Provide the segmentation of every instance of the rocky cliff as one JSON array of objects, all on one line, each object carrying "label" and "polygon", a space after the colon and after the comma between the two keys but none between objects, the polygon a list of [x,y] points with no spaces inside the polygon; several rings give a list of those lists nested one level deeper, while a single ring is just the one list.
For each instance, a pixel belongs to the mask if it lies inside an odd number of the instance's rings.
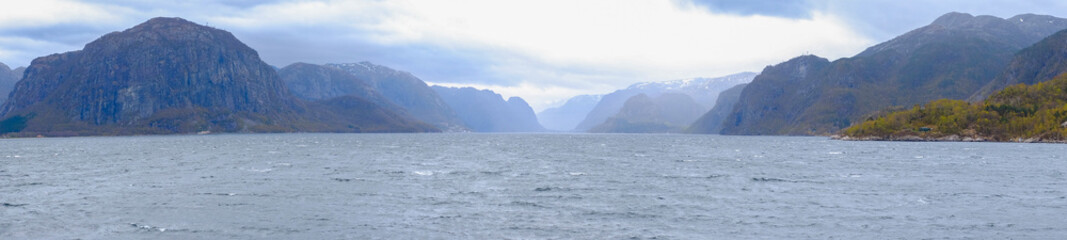
[{"label": "rocky cliff", "polygon": [[[0,109],[5,119],[15,117],[26,119],[23,134],[68,135],[151,134],[201,132],[271,132],[318,131],[360,132],[363,122],[340,119],[337,113],[324,112],[315,105],[303,102],[291,95],[273,68],[260,60],[257,52],[240,42],[229,32],[199,25],[179,18],[155,18],[127,30],[108,34],[86,45],[83,50],[41,57],[34,60],[8,100]],[[418,124],[386,122],[372,123],[395,127],[397,131],[422,131]]]}]

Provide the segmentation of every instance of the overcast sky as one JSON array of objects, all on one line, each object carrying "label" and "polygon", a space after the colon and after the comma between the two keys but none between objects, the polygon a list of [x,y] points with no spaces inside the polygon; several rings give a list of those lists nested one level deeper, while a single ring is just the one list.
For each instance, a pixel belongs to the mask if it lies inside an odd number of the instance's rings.
[{"label": "overcast sky", "polygon": [[83,45],[109,32],[120,31],[157,16],[177,17],[229,31],[257,51],[265,62],[280,67],[296,62],[323,64],[368,61],[413,73],[428,82],[444,85],[489,88],[506,96],[522,96],[537,110],[577,94],[601,94],[639,82],[699,77],[713,77],[746,71],[759,72],[764,67],[807,53],[833,59],[855,55],[865,48],[927,24],[944,13],[953,11],[1007,18],[1024,12],[1067,17],[1067,1],[1055,0],[861,0],[536,0],[520,1],[498,0],[444,0],[284,1],[239,0],[227,1],[61,0],[1,1],[0,6],[0,61],[11,66],[25,66],[38,56],[81,49]]}]

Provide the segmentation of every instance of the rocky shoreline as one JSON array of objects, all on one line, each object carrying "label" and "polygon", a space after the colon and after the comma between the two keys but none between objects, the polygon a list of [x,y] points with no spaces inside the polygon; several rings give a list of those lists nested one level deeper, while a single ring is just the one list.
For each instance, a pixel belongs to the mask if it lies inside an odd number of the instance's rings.
[{"label": "rocky shoreline", "polygon": [[934,136],[919,136],[915,135],[893,136],[855,136],[833,135],[829,137],[834,140],[851,141],[889,141],[912,142],[1004,142],[1027,143],[1054,143],[1067,144],[1067,140],[1062,140],[1044,139],[1036,137],[1026,138],[1018,138],[1007,140],[993,140],[992,138],[954,135],[933,137]]}]

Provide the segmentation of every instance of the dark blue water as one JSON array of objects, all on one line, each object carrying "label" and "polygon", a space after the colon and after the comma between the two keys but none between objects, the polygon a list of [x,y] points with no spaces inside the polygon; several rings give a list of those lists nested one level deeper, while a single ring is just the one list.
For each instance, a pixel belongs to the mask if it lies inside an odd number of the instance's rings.
[{"label": "dark blue water", "polygon": [[109,137],[0,140],[0,239],[567,239],[697,239],[896,238],[1067,239],[1067,144],[845,142],[813,137],[742,137],[691,135],[418,134],[374,135],[346,134],[281,134],[137,137]]}]

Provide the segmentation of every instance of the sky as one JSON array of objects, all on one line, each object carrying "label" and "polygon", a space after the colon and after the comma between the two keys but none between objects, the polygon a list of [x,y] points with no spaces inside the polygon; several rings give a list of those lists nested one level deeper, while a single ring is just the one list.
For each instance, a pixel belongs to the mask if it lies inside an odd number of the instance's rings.
[{"label": "sky", "polygon": [[12,67],[28,65],[36,57],[82,49],[85,44],[109,32],[122,31],[156,16],[177,17],[232,32],[236,37],[257,51],[263,60],[279,68],[299,61],[317,64],[367,61],[410,72],[433,85],[466,86],[494,90],[505,97],[518,96],[526,99],[536,111],[562,103],[569,97],[582,94],[604,94],[635,83],[701,77],[714,77],[747,71],[756,72],[799,55],[812,54],[832,59],[852,56],[871,46],[920,27],[951,11],[1007,18],[1024,12],[1067,17],[1067,1],[1053,0],[711,0],[547,0],[525,1],[495,0],[359,0],[355,1],[231,0],[148,1],[144,0],[44,0],[24,1],[0,0],[0,61]]}]

